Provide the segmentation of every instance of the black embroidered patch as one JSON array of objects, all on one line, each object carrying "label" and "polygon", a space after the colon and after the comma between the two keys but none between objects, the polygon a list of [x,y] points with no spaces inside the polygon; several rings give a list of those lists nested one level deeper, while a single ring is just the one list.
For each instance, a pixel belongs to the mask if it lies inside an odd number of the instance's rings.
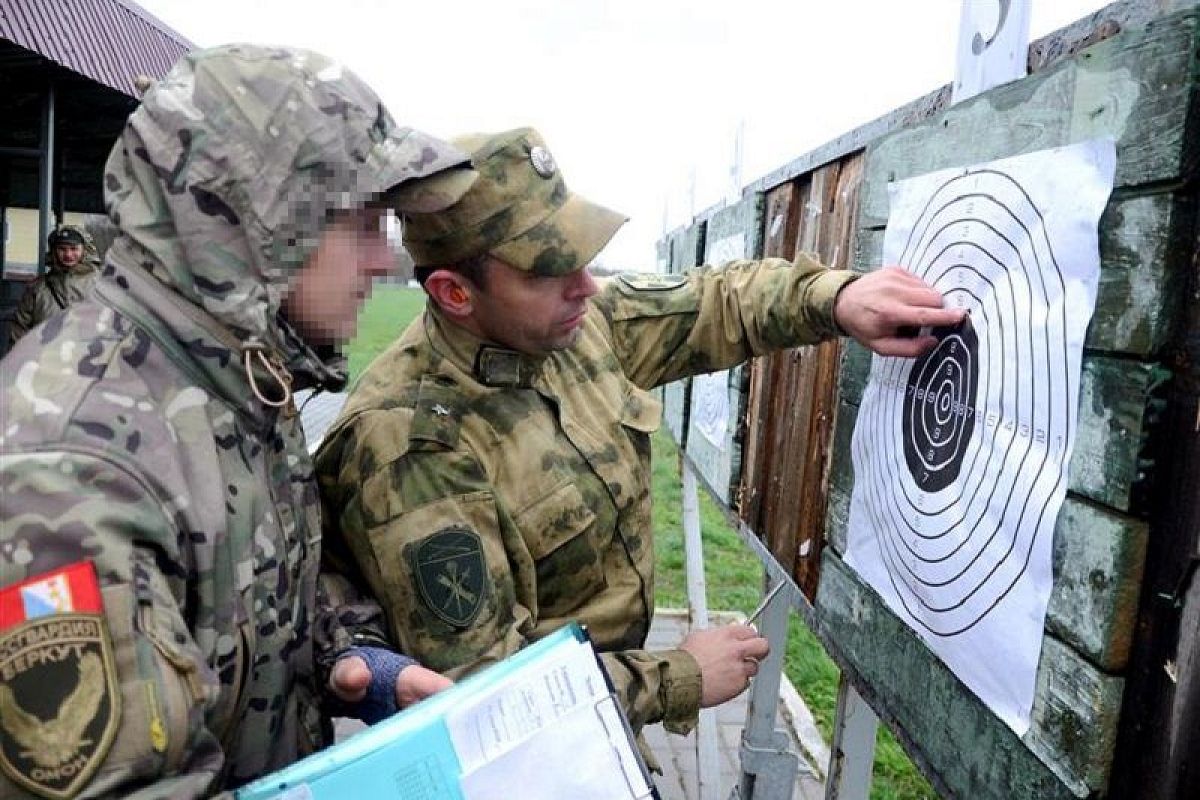
[{"label": "black embroidered patch", "polygon": [[486,569],[480,537],[472,530],[463,526],[450,526],[408,547],[406,553],[419,595],[429,609],[439,618],[455,627],[468,627],[475,619],[482,608],[486,587]]},{"label": "black embroidered patch", "polygon": [[49,799],[74,797],[100,766],[116,735],[120,717],[120,699],[113,653],[94,572],[86,561],[0,591],[0,768],[17,783]]}]

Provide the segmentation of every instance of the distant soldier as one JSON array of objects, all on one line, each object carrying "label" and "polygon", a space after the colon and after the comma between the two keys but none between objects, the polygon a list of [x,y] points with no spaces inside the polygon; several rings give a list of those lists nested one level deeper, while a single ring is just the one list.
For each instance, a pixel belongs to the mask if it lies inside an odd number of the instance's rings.
[{"label": "distant soldier", "polygon": [[675,650],[644,650],[654,604],[654,555],[650,500],[650,435],[661,423],[661,406],[648,389],[683,377],[730,367],[754,355],[848,333],[878,352],[912,356],[932,348],[934,336],[898,337],[899,327],[957,323],[963,311],[943,309],[940,294],[900,268],[863,274],[827,269],[809,257],[736,262],[689,276],[626,275],[598,284],[587,267],[626,219],[568,190],[555,161],[536,130],[522,129],[458,139],[482,177],[460,202],[442,212],[407,219],[403,236],[428,297],[425,312],[366,370],[315,458],[330,532],[326,546],[351,552],[386,610],[397,644],[433,667],[457,676],[496,661],[574,619],[587,624],[635,730],[661,720],[672,731],[687,732],[701,709],[724,702],[744,690],[769,645],[750,625],[732,625],[693,632]]},{"label": "distant soldier", "polygon": [[92,238],[83,227],[68,224],[60,227],[49,235],[47,241],[46,272],[29,284],[19,301],[14,317],[9,326],[10,344],[14,344],[24,334],[54,314],[81,300],[90,292],[96,281],[100,259]]},{"label": "distant soldier", "polygon": [[340,65],[305,50],[233,46],[192,52],[146,93],[109,157],[104,178],[106,207],[119,230],[92,294],[20,341],[0,367],[0,796],[194,798],[233,788],[288,764],[328,741],[330,712],[377,718],[450,683],[389,648],[377,604],[331,573],[318,578],[321,528],[316,486],[291,392],[305,386],[340,386],[346,377],[328,365],[333,347],[350,336],[373,277],[391,274],[395,263],[384,225],[388,207],[414,212],[441,208],[456,199],[476,177],[455,148],[395,123],[374,92]]}]

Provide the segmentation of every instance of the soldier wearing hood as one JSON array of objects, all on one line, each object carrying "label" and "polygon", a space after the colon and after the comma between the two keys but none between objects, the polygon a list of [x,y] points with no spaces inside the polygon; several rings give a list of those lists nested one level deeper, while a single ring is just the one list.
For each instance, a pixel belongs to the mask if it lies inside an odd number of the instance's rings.
[{"label": "soldier wearing hood", "polygon": [[441,208],[455,201],[476,177],[455,148],[396,124],[368,86],[326,58],[301,50],[231,46],[190,53],[142,99],[110,156],[104,176],[106,207],[118,230],[93,293],[21,340],[0,365],[0,498],[0,796],[188,798],[228,789],[272,771],[325,744],[331,710],[378,716],[447,682],[388,650],[378,606],[333,573],[317,576],[321,554],[319,502],[291,391],[299,387],[339,385],[344,377],[326,356],[350,334],[372,278],[395,269],[382,223],[388,207],[412,214]]},{"label": "soldier wearing hood", "polygon": [[10,344],[14,344],[21,336],[52,315],[83,299],[90,291],[96,280],[100,259],[92,238],[84,228],[73,225],[63,225],[47,237],[47,271],[29,284],[18,303],[14,317],[9,326]]}]

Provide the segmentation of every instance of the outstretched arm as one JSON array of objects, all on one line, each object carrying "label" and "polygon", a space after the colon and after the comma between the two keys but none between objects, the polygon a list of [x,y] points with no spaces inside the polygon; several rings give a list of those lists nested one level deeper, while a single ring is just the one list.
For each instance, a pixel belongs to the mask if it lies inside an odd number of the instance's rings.
[{"label": "outstretched arm", "polygon": [[944,308],[942,295],[914,274],[893,266],[869,273],[843,286],[837,296],[834,306],[834,317],[839,327],[862,344],[880,355],[910,357],[920,356],[934,347],[938,340],[920,329],[955,325],[961,322],[966,312],[962,309]]}]

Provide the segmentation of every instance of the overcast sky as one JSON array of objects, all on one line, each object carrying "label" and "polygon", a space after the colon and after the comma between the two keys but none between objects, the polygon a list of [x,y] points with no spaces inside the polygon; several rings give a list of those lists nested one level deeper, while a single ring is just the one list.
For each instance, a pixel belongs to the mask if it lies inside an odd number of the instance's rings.
[{"label": "overcast sky", "polygon": [[[952,81],[962,0],[287,0],[137,0],[149,11],[202,47],[235,41],[304,46],[327,53],[359,73],[378,91],[399,122],[442,136],[531,125],[542,131],[571,189],[632,217],[599,259],[610,268],[651,269],[665,217],[671,229],[722,198],[728,189],[736,129],[743,128],[743,184],[868,121]],[[1032,0],[1031,40],[1106,5],[1101,0]],[[993,8],[998,0],[968,0]]]}]

